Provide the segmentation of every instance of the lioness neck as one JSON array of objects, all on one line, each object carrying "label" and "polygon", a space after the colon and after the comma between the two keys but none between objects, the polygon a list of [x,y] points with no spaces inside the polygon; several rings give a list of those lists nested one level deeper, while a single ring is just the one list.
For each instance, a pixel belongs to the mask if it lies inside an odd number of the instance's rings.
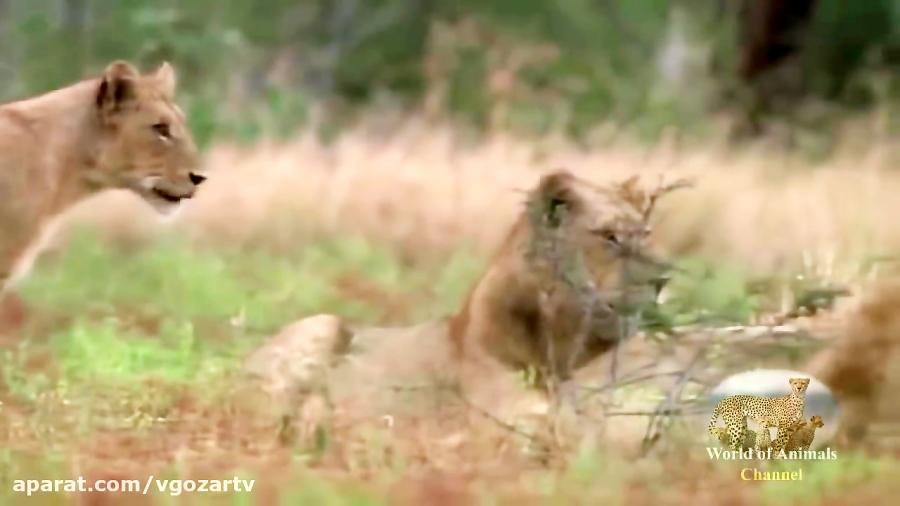
[{"label": "lioness neck", "polygon": [[30,173],[28,179],[41,182],[39,187],[28,189],[30,198],[40,201],[46,215],[58,213],[96,191],[82,181],[81,175],[92,163],[98,137],[95,133],[99,125],[95,110],[95,94],[98,84],[97,80],[89,80],[36,97],[7,104],[0,106],[0,119],[4,119],[18,130],[22,144],[35,144],[42,156],[34,160],[24,160],[20,166],[5,167],[5,170],[22,170]]},{"label": "lioness neck", "polygon": [[520,220],[513,228],[494,257],[488,269],[474,287],[461,310],[450,320],[450,335],[461,356],[468,356],[482,351],[510,365],[525,364],[532,361],[540,330],[543,326],[539,300],[538,285],[529,270],[526,255],[530,235],[524,220]]},{"label": "lioness neck", "polygon": [[95,191],[86,184],[83,176],[92,163],[92,155],[102,141],[97,131],[99,125],[94,110],[94,91],[98,83],[87,81],[38,97],[0,105],[0,131],[4,132],[0,140],[0,195],[14,196],[16,201],[0,199],[0,275],[0,293],[8,289],[28,271],[40,246],[42,237],[47,237],[52,227],[52,220],[67,208]]}]

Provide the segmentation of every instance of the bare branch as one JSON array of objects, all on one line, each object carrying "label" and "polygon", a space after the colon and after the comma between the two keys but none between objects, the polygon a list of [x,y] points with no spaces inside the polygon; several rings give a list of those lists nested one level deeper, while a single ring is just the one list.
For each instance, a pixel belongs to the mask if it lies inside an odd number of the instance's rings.
[{"label": "bare branch", "polygon": [[678,381],[668,393],[665,399],[662,401],[649,422],[644,437],[644,453],[646,453],[659,438],[661,432],[659,428],[661,421],[661,417],[666,416],[665,413],[669,412],[675,409],[675,404],[680,397],[686,384],[690,381],[690,376],[694,369],[705,355],[706,347],[704,346],[698,349],[681,375]]},{"label": "bare branch", "polygon": [[660,176],[660,180],[657,189],[652,192],[648,197],[648,202],[643,214],[645,220],[649,219],[659,198],[674,191],[685,188],[690,188],[694,186],[693,180],[682,178],[668,184],[663,184],[663,176]]},{"label": "bare branch", "polygon": [[604,415],[609,417],[622,416],[656,416],[660,415],[665,416],[687,416],[702,413],[702,410],[689,410],[675,408],[661,411],[627,411],[609,412]]},{"label": "bare branch", "polygon": [[533,442],[539,442],[537,437],[522,430],[517,427],[502,420],[483,408],[473,403],[467,399],[460,389],[453,389],[453,391],[459,400],[469,409],[484,417],[494,423],[501,428],[511,433],[526,437]]}]

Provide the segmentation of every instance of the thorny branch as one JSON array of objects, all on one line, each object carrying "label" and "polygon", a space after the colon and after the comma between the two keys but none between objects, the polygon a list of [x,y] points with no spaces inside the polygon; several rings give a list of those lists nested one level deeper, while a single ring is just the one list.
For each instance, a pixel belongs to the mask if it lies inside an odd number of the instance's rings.
[{"label": "thorny branch", "polygon": [[597,394],[625,386],[642,382],[661,377],[674,376],[682,376],[685,374],[685,370],[680,370],[676,371],[670,371],[654,373],[629,378],[625,378],[599,386],[582,386],[580,389],[587,391],[591,394]]},{"label": "thorny branch", "polygon": [[[619,308],[631,308],[628,289],[619,290],[614,294],[603,294],[594,283],[583,253],[568,241],[559,223],[565,222],[567,208],[562,206],[552,215],[548,217],[538,203],[529,203],[534,207],[529,209],[535,233],[530,244],[529,256],[537,261],[557,285],[541,296],[553,297],[552,290],[569,290],[575,295],[581,307],[581,319],[566,357],[558,357],[555,340],[560,336],[543,335],[551,382],[568,379],[592,335],[596,318],[614,318],[615,302]],[[697,346],[696,352],[685,368],[679,371],[656,372],[640,375],[633,371],[632,376],[618,379],[619,343],[632,329],[628,328],[627,315],[621,314],[616,318],[618,325],[611,338],[609,383],[598,387],[576,387],[592,396],[624,386],[673,375],[678,379],[653,412],[625,411],[614,411],[604,408],[605,416],[650,416],[644,438],[644,451],[648,451],[659,438],[663,428],[669,417],[689,414],[681,398],[687,383],[696,383],[709,387],[706,383],[693,377],[704,358],[709,347],[726,333],[736,342],[757,342],[767,338],[784,345],[792,339],[805,338],[797,330],[788,326],[760,327],[738,327],[731,329],[708,329],[702,337],[697,335],[699,328],[685,329],[673,329],[672,336],[682,344]],[[636,189],[632,183],[627,182],[622,186],[639,207],[645,221],[649,220],[659,198],[675,190],[692,186],[692,182],[684,179],[665,184],[661,177],[657,188],[649,192]],[[629,264],[664,268],[670,272],[675,268],[632,248],[624,248],[618,253],[623,263],[620,278],[623,287],[641,283],[633,277],[637,274],[629,268]],[[580,400],[575,395],[574,402],[576,410]],[[555,385],[549,385],[548,391],[556,392]],[[508,424],[494,420],[508,428]]]},{"label": "thorny branch", "polygon": [[609,417],[624,416],[652,416],[656,415],[673,416],[682,416],[700,413],[703,412],[699,410],[693,411],[689,411],[684,409],[676,408],[674,409],[658,411],[660,410],[648,411],[616,411],[605,413],[605,416]]},{"label": "thorny branch", "polygon": [[451,390],[458,399],[466,408],[471,410],[482,416],[495,424],[499,427],[509,432],[517,435],[526,437],[533,442],[537,442],[537,437],[519,428],[512,424],[506,422],[491,413],[487,410],[471,402],[458,387]]},{"label": "thorny branch", "polygon": [[673,410],[676,403],[680,398],[684,388],[691,379],[691,375],[698,364],[706,353],[706,347],[704,346],[697,350],[678,380],[655,411],[648,423],[642,446],[645,454],[659,438],[661,433],[662,417],[668,412]]}]

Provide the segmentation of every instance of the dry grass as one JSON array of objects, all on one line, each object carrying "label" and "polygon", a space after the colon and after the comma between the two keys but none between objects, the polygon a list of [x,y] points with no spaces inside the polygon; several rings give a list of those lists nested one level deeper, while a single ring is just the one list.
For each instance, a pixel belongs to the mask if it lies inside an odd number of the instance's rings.
[{"label": "dry grass", "polygon": [[[296,247],[310,232],[350,231],[395,244],[412,257],[446,253],[467,242],[486,252],[500,240],[528,190],[543,171],[562,167],[597,181],[622,179],[637,172],[653,185],[659,175],[695,178],[696,188],[667,197],[658,216],[659,241],[675,253],[700,255],[765,273],[802,269],[819,275],[849,278],[858,275],[862,261],[900,249],[900,230],[887,218],[900,212],[900,173],[891,172],[892,151],[880,143],[863,152],[848,149],[826,162],[813,164],[798,156],[761,148],[733,151],[718,147],[675,147],[664,144],[651,148],[620,143],[587,151],[554,139],[531,142],[499,136],[473,145],[452,130],[412,121],[395,128],[360,127],[343,135],[333,146],[323,146],[311,134],[282,145],[264,144],[249,149],[218,145],[207,156],[211,180],[181,218],[179,225],[203,243],[266,244],[284,248]],[[79,209],[78,218],[103,223],[123,237],[139,237],[156,227],[149,212],[128,196],[105,196]]]}]

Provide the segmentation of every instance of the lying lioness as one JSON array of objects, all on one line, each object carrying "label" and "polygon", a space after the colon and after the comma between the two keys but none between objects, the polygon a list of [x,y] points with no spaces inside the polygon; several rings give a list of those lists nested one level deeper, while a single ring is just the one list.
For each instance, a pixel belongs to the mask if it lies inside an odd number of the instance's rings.
[{"label": "lying lioness", "polygon": [[287,402],[289,411],[301,396],[322,391],[338,410],[363,414],[384,412],[397,392],[417,390],[429,386],[455,386],[467,391],[478,390],[486,403],[497,403],[502,395],[492,379],[499,372],[531,371],[540,380],[567,381],[575,370],[608,351],[633,332],[641,311],[654,302],[665,282],[667,266],[651,252],[649,217],[657,198],[675,185],[648,192],[639,189],[635,178],[620,184],[598,186],[563,171],[545,175],[530,193],[522,213],[460,311],[453,316],[410,328],[349,330],[336,316],[320,315],[294,323],[249,357],[245,370],[262,380],[267,389]]},{"label": "lying lioness", "polygon": [[153,73],[143,76],[128,62],[114,62],[107,67],[103,75],[38,97],[0,105],[0,260],[0,295],[28,271],[52,219],[79,201],[103,189],[122,188],[134,191],[160,212],[171,211],[181,200],[191,198],[204,177],[194,172],[199,164],[198,153],[186,124],[185,114],[173,103],[176,81],[173,68],[166,63]]}]

